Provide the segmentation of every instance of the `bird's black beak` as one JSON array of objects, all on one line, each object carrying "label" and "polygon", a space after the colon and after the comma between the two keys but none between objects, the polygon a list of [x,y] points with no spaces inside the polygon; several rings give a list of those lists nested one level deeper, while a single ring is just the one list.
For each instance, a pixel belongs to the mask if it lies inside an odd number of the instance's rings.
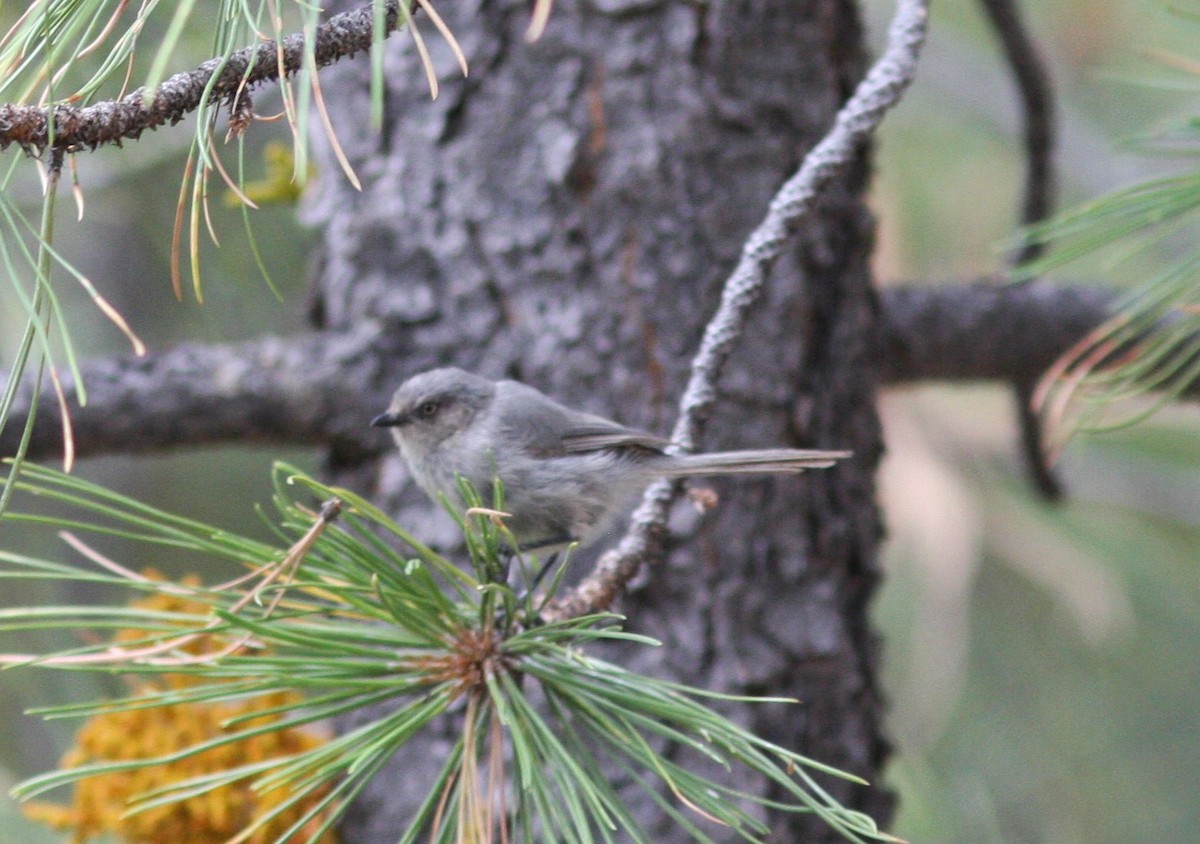
[{"label": "bird's black beak", "polygon": [[373,419],[370,423],[372,427],[395,427],[405,425],[409,420],[409,416],[404,413],[395,413],[390,412],[381,414]]}]

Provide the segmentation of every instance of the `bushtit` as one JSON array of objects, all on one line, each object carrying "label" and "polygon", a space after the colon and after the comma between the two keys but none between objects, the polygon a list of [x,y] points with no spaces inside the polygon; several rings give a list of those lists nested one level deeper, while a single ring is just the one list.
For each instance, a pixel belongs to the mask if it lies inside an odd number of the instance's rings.
[{"label": "bushtit", "polygon": [[456,368],[439,368],[415,375],[398,387],[387,412],[373,419],[372,426],[390,428],[416,483],[436,502],[441,494],[459,501],[456,476],[463,477],[485,496],[496,476],[503,484],[506,510],[513,516],[505,521],[523,550],[545,549],[575,541],[585,543],[598,537],[622,511],[632,495],[656,478],[749,473],[796,473],[808,468],[826,468],[850,452],[779,449],[672,455],[664,453],[669,441],[624,426],[604,418],[565,407],[532,387],[510,380],[495,382]]}]

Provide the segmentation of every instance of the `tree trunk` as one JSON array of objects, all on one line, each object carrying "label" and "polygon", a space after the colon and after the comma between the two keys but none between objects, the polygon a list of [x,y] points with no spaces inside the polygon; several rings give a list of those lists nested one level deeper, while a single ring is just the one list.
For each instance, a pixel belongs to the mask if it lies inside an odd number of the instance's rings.
[{"label": "tree trunk", "polygon": [[[420,22],[442,76],[441,95],[431,103],[411,40],[402,36],[387,43],[383,133],[370,127],[368,62],[343,63],[323,75],[324,96],[342,144],[363,183],[361,194],[349,186],[326,148],[306,213],[325,232],[316,270],[312,314],[317,325],[346,332],[381,325],[388,355],[358,386],[376,396],[380,411],[404,376],[447,362],[493,377],[517,377],[570,404],[659,432],[667,430],[695,347],[745,235],[762,216],[771,194],[822,134],[863,70],[862,33],[852,0],[719,0],[704,4],[611,0],[557,2],[542,40],[526,44],[529,4],[466,0],[438,5],[469,56],[471,76],[462,81],[426,19]],[[716,483],[721,505],[702,520],[682,505],[671,521],[679,541],[622,602],[629,628],[661,639],[664,647],[606,655],[634,669],[723,692],[795,696],[802,705],[734,706],[738,718],[766,738],[868,778],[872,788],[829,783],[841,799],[886,823],[891,797],[878,784],[886,752],[875,673],[876,645],[866,623],[880,529],[872,479],[882,444],[873,404],[876,304],[866,266],[873,224],[861,201],[867,166],[862,162],[830,192],[813,222],[773,270],[766,294],[721,381],[722,397],[707,430],[709,447],[801,446],[854,449],[855,458],[837,469],[800,476]],[[428,539],[451,545],[454,531],[408,480],[397,454],[370,463],[334,452],[329,459],[333,481],[363,489]],[[375,781],[347,819],[344,841],[392,842],[427,785],[420,762],[440,749],[436,737]],[[810,818],[780,815],[769,818],[778,841],[825,841],[834,837]],[[649,801],[629,795],[656,842],[685,841]]]}]

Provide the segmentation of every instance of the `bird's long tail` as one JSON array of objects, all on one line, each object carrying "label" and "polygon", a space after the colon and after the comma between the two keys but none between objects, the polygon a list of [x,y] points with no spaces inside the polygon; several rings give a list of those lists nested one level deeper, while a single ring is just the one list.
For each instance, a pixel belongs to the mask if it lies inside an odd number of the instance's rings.
[{"label": "bird's long tail", "polygon": [[677,455],[664,462],[665,474],[677,477],[734,474],[773,473],[796,473],[809,469],[830,467],[839,460],[851,456],[851,451],[837,451],[781,449],[752,450],[683,455]]}]

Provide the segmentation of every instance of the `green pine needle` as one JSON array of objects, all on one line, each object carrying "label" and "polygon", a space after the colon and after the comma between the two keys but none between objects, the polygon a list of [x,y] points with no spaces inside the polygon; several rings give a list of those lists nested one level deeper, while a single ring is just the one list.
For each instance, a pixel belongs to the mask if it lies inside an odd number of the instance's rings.
[{"label": "green pine needle", "polygon": [[[1016,280],[1034,278],[1086,258],[1098,258],[1102,270],[1120,267],[1130,291],[1115,305],[1113,318],[1067,353],[1044,378],[1035,397],[1054,440],[1045,444],[1052,454],[1075,432],[1112,430],[1141,422],[1189,388],[1200,373],[1200,255],[1190,245],[1196,240],[1200,193],[1200,171],[1195,170],[1131,186],[1072,209],[1024,232],[1025,242],[1053,247],[1015,272]],[[1188,118],[1138,144],[1144,151],[1173,155],[1196,155],[1199,121]],[[1180,24],[1195,29],[1200,16],[1171,8]],[[1169,88],[1169,80],[1147,84]],[[1194,74],[1186,78],[1194,86]]]}]

